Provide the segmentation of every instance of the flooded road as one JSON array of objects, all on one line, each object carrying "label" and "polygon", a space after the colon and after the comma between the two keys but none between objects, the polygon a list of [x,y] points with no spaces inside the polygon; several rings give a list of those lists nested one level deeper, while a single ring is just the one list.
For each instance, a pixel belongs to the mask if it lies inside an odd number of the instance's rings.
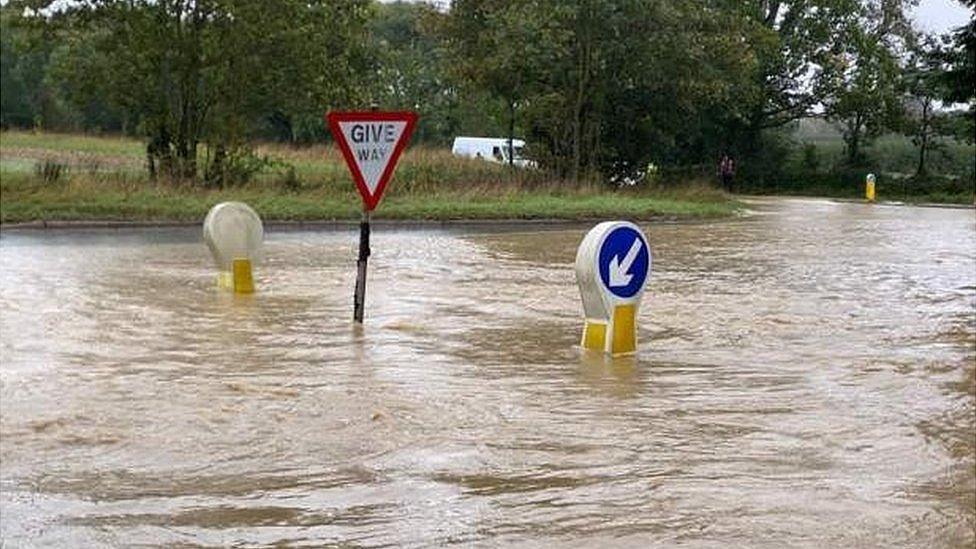
[{"label": "flooded road", "polygon": [[976,524],[976,216],[971,209],[918,208],[808,200],[755,200],[748,218],[701,224],[642,224],[654,253],[654,267],[640,314],[639,354],[614,361],[580,352],[581,307],[571,264],[587,226],[499,229],[374,229],[365,329],[351,326],[356,231],[270,231],[253,298],[221,294],[199,229],[3,232],[0,243],[0,533],[8,546],[421,546],[451,544],[532,546],[973,547]]}]

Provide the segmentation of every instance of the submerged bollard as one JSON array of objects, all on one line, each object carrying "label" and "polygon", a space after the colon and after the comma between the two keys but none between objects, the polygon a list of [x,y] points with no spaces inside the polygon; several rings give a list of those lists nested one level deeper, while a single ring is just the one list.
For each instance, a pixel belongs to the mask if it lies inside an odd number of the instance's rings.
[{"label": "submerged bollard", "polygon": [[865,197],[868,202],[875,202],[875,185],[876,179],[874,174],[869,174],[866,176],[865,189]]},{"label": "submerged bollard", "polygon": [[629,222],[615,221],[601,223],[589,231],[578,248],[575,266],[577,281],[580,288],[584,311],[584,325],[581,346],[586,349],[601,351],[615,356],[637,352],[637,316],[640,302],[646,282],[651,270],[651,253],[644,235],[636,225]]},{"label": "submerged bollard", "polygon": [[252,208],[242,202],[224,202],[215,206],[208,212],[203,225],[203,236],[214,258],[218,271],[218,287],[238,293],[253,293],[255,289],[253,278],[253,266],[259,260],[263,236],[263,227],[260,217]]}]

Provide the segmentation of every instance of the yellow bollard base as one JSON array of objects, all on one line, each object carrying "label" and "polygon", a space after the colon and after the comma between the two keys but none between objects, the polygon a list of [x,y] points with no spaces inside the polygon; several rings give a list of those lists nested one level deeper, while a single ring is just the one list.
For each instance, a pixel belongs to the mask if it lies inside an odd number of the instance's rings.
[{"label": "yellow bollard base", "polygon": [[586,319],[580,345],[585,349],[602,352],[615,356],[631,354],[635,353],[637,349],[636,317],[637,309],[635,304],[615,306],[611,320],[610,321]]},{"label": "yellow bollard base", "polygon": [[613,320],[611,329],[612,335],[608,343],[607,352],[614,356],[636,353],[636,305],[627,305],[615,306],[613,313]]},{"label": "yellow bollard base", "polygon": [[606,334],[608,327],[606,323],[586,319],[581,344],[584,349],[600,351],[604,351],[605,348]]},{"label": "yellow bollard base", "polygon": [[875,184],[869,182],[866,186],[865,198],[869,202],[875,202]]},{"label": "yellow bollard base", "polygon": [[232,267],[233,269],[233,291],[236,293],[249,294],[255,291],[252,272],[251,261],[248,259],[234,259]]},{"label": "yellow bollard base", "polygon": [[218,273],[217,280],[217,286],[219,289],[233,291],[233,277],[231,272],[226,271],[222,271]]}]

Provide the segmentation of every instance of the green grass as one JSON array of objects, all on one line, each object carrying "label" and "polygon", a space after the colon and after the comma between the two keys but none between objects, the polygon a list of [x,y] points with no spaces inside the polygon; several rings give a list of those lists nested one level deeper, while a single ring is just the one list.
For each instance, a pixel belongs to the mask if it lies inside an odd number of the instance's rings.
[{"label": "green grass", "polygon": [[66,152],[82,154],[95,154],[131,157],[141,159],[145,154],[145,146],[141,141],[120,137],[98,137],[76,134],[45,133],[24,131],[8,131],[0,134],[0,148],[6,149],[17,148],[37,149],[55,152]]},{"label": "green grass", "polygon": [[[917,203],[943,203],[972,205],[976,199],[976,184],[971,180],[934,175],[919,179],[880,172],[876,174],[877,179],[876,190],[878,200]],[[833,173],[810,173],[787,176],[780,180],[769,181],[759,184],[741,183],[740,191],[751,194],[789,195],[835,197],[840,198],[864,198],[866,169],[837,171]]]},{"label": "green grass", "polygon": [[[144,182],[75,180],[63,184],[38,185],[34,178],[4,174],[2,178],[3,198],[0,202],[0,220],[6,223],[39,220],[91,220],[194,221],[202,219],[210,207],[222,201],[235,200],[248,202],[268,220],[333,220],[356,219],[360,211],[360,199],[354,193],[284,192],[252,185],[240,188],[209,191]],[[377,218],[436,220],[469,219],[572,219],[607,217],[645,218],[658,216],[673,217],[713,217],[735,213],[736,203],[726,200],[683,199],[678,196],[646,196],[638,193],[612,192],[589,194],[560,195],[542,191],[528,191],[504,196],[490,196],[480,193],[392,194],[383,201],[377,211]]]},{"label": "green grass", "polygon": [[[248,183],[219,190],[182,183],[148,181],[141,164],[141,143],[128,139],[21,132],[0,133],[0,221],[5,223],[35,221],[102,220],[125,221],[200,221],[214,204],[231,199],[250,203],[266,220],[349,220],[358,218],[362,204],[343,161],[333,148],[322,146],[299,148],[264,144],[257,152],[275,160],[277,164]],[[411,220],[641,218],[661,217],[684,218],[726,216],[738,211],[739,205],[725,194],[706,185],[693,184],[677,189],[616,190],[597,185],[577,185],[549,179],[541,171],[511,171],[508,167],[481,161],[454,157],[448,151],[414,147],[405,153],[383,200],[375,214],[376,218]],[[64,167],[59,177],[44,179],[34,167],[52,162]]]}]

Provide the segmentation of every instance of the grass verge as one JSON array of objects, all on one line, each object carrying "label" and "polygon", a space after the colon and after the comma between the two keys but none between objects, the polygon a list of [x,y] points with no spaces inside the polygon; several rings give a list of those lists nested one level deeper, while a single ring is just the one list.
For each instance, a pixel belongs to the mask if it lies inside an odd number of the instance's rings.
[{"label": "grass verge", "polygon": [[[213,205],[228,200],[243,201],[253,206],[265,219],[282,221],[337,220],[358,218],[361,207],[359,197],[351,192],[336,194],[316,190],[302,191],[280,191],[255,184],[232,189],[210,190],[164,184],[95,182],[78,178],[61,185],[37,185],[33,178],[8,174],[1,176],[0,222],[92,220],[138,221],[199,221]],[[634,218],[665,217],[714,217],[732,214],[737,210],[737,203],[723,198],[713,200],[687,199],[678,194],[647,195],[643,193],[617,192],[558,194],[542,190],[490,195],[483,192],[418,194],[393,193],[380,204],[376,217],[388,219],[444,220],[465,219],[578,219],[613,216]]]},{"label": "grass verge", "polygon": [[[964,205],[972,205],[976,199],[976,184],[971,180],[941,176],[931,176],[922,179],[898,176],[879,172],[876,185],[877,201],[898,201],[908,203],[938,203]],[[824,174],[809,174],[768,186],[744,184],[738,190],[750,194],[815,196],[853,199],[864,198],[866,172],[862,170]]]},{"label": "grass verge", "polygon": [[[200,221],[214,204],[233,199],[251,204],[267,221],[357,220],[362,204],[342,159],[332,147],[318,146],[298,149],[272,145],[259,146],[258,153],[275,160],[274,167],[245,184],[219,189],[181,183],[148,181],[141,166],[140,144],[135,140],[9,131],[0,136],[0,221],[7,223],[39,221]],[[416,147],[407,150],[375,216],[381,219],[416,220],[463,220],[627,218],[696,218],[728,216],[738,210],[740,205],[721,192],[701,182],[668,189],[611,189],[604,186],[552,181],[539,171],[515,170],[485,161],[456,158],[447,151]],[[43,170],[50,165],[59,166],[56,170]]]}]

